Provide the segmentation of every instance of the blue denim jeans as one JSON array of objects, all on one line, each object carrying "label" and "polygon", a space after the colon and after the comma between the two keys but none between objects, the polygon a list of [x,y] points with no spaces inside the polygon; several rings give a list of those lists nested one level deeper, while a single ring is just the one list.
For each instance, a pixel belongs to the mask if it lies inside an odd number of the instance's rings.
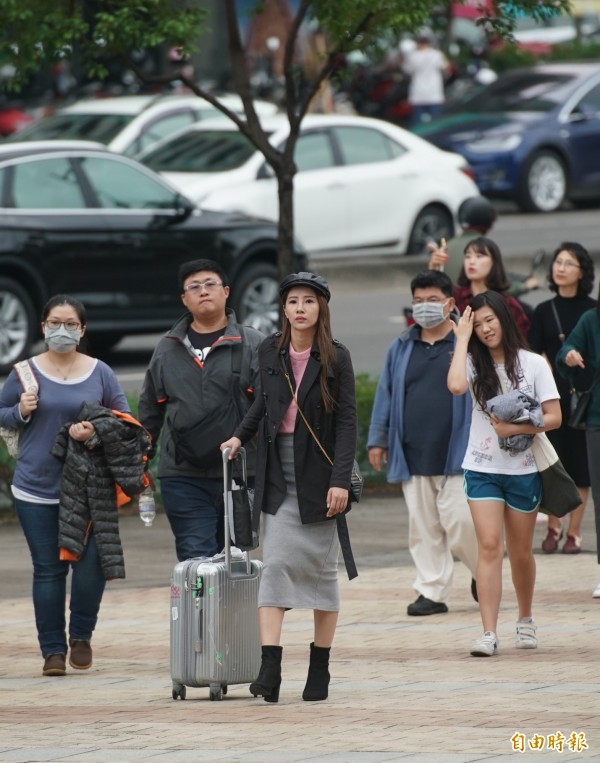
[{"label": "blue denim jeans", "polygon": [[424,104],[420,105],[413,105],[412,110],[412,125],[417,126],[423,123],[429,122],[440,114],[442,108],[441,104]]},{"label": "blue denim jeans", "polygon": [[39,643],[43,657],[56,653],[67,653],[65,608],[68,571],[72,567],[69,634],[74,639],[90,640],[95,627],[106,582],[101,567],[95,539],[91,534],[82,558],[76,562],[60,561],[58,541],[58,504],[43,505],[15,499],[15,509],[29,548],[33,563],[33,602]]},{"label": "blue denim jeans", "polygon": [[223,524],[223,480],[219,478],[164,477],[160,480],[162,497],[165,511],[175,538],[176,553],[179,561],[202,556],[213,556],[221,551],[224,543]]}]

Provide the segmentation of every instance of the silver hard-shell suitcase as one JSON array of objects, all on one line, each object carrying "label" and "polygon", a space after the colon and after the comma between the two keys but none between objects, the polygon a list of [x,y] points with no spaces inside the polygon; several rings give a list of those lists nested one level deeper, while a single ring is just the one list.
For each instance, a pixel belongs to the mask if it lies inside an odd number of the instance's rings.
[{"label": "silver hard-shell suitcase", "polygon": [[[231,498],[231,464],[228,459],[230,450],[225,450],[223,456],[225,517],[224,522],[225,554],[211,558],[195,558],[180,562],[174,568],[171,583],[171,620],[170,633],[172,692],[173,699],[186,698],[186,687],[209,687],[210,700],[221,700],[229,685],[251,683],[257,676],[260,668],[261,654],[258,619],[258,590],[263,562],[250,559],[250,551],[245,552],[245,559],[232,560],[228,508]],[[240,454],[245,475],[245,451],[241,447]]]}]

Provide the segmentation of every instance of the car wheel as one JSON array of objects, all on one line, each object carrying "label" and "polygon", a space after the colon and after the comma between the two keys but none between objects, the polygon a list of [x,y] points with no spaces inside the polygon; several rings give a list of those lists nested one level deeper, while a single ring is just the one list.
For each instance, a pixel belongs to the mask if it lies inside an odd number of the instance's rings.
[{"label": "car wheel", "polygon": [[32,345],[36,336],[37,322],[33,304],[24,289],[16,282],[11,279],[0,278],[0,374],[7,374],[15,362],[30,355]]},{"label": "car wheel", "polygon": [[567,188],[567,173],[565,165],[561,158],[555,153],[550,151],[540,151],[532,156],[528,161],[524,171],[518,201],[519,206],[523,211],[538,212],[552,212],[560,208],[566,196]]},{"label": "car wheel", "polygon": [[253,327],[268,335],[272,333],[278,329],[280,304],[279,295],[279,281],[277,268],[267,263],[259,263],[247,267],[232,287],[232,306],[240,323]]},{"label": "car wheel", "polygon": [[454,226],[451,214],[445,209],[439,206],[431,205],[424,208],[419,214],[413,226],[408,245],[407,254],[420,254],[429,252],[427,244],[432,241],[438,243],[441,238],[451,239],[454,235]]}]

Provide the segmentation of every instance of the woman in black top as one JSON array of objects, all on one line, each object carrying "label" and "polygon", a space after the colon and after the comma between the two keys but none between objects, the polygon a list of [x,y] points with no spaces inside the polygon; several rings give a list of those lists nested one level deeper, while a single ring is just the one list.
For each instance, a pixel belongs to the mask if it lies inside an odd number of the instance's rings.
[{"label": "woman in black top", "polygon": [[262,656],[260,672],[249,688],[252,694],[272,703],[278,702],[281,680],[281,634],[285,612],[290,609],[313,609],[314,640],[310,647],[309,673],[302,696],[305,701],[325,700],[328,696],[330,651],[336,628],[339,608],[338,555],[341,545],[350,578],[356,574],[350,552],[345,514],[348,509],[357,430],[354,374],[349,351],[332,337],[329,306],[330,292],[326,279],[307,271],[288,275],[279,286],[282,303],[282,331],[264,339],[258,350],[261,391],[231,438],[221,444],[221,449],[229,448],[234,459],[240,446],[258,435],[254,511],[262,513],[263,566],[258,601]]},{"label": "woman in black top", "polygon": [[[556,369],[555,358],[565,339],[575,326],[582,314],[595,307],[596,303],[589,295],[592,289],[594,278],[594,268],[592,260],[586,249],[578,243],[564,242],[555,251],[549,274],[549,288],[557,293],[554,298],[539,304],[535,309],[528,342],[533,350],[546,356],[551,365],[561,398],[562,426],[548,434],[565,468],[577,485],[582,499],[581,505],[569,514],[567,536],[561,551],[570,554],[580,553],[581,545],[581,524],[589,492],[590,480],[588,468],[585,433],[569,427],[571,383],[559,375]],[[554,554],[563,535],[561,519],[549,516],[547,533],[542,543],[542,551]],[[581,369],[575,381],[576,390],[586,390],[593,382],[590,370]]]}]

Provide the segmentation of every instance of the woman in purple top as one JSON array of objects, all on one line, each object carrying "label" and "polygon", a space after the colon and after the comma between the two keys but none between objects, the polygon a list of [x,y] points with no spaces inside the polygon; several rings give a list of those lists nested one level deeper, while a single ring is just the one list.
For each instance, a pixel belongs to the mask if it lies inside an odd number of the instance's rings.
[{"label": "woman in purple top", "polygon": [[[127,412],[129,407],[114,373],[106,364],[79,351],[78,346],[86,330],[85,308],[80,301],[66,295],[57,295],[50,299],[43,310],[42,327],[47,350],[28,360],[39,386],[38,393],[24,391],[15,370],[10,373],[0,394],[0,426],[21,429],[19,453],[11,487],[16,509],[33,561],[33,599],[39,643],[44,660],[43,676],[65,676],[67,651],[70,646],[69,663],[75,669],[88,669],[92,663],[91,637],[96,624],[105,582],[93,533],[89,537],[84,555],[75,563],[60,560],[58,537],[59,501],[63,463],[50,454],[57,433],[68,422],[75,421],[84,401]],[[83,421],[70,425],[69,436],[83,443],[94,433],[91,422]],[[65,609],[67,575],[71,566],[73,571],[71,584],[69,642],[67,647]]]}]

